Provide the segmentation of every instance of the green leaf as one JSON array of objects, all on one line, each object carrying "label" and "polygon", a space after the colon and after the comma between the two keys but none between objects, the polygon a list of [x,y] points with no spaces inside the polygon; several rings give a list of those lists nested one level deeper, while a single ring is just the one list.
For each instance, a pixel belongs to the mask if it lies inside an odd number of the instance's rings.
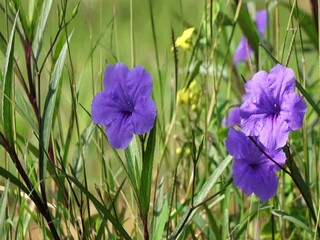
[{"label": "green leaf", "polygon": [[208,179],[204,184],[199,192],[196,196],[194,200],[194,204],[197,205],[201,203],[205,198],[208,194],[209,192],[220,177],[221,176],[223,172],[230,163],[232,159],[232,158],[231,154],[224,159],[214,172],[210,175]]},{"label": "green leaf", "polygon": [[12,98],[11,100],[12,92],[12,85],[13,71],[14,49],[14,44],[15,28],[18,16],[18,13],[17,13],[12,29],[9,40],[7,46],[6,56],[5,61],[5,67],[3,73],[3,80],[4,78],[3,88],[4,96],[3,94],[2,110],[4,126],[4,129],[6,137],[10,145],[13,146],[14,139],[13,130],[12,107]]},{"label": "green leaf", "polygon": [[11,183],[18,187],[20,189],[24,192],[29,195],[30,193],[26,186],[16,177],[11,173],[5,169],[1,167],[0,168],[0,176],[4,177],[6,179],[10,179]]},{"label": "green leaf", "polygon": [[121,223],[117,221],[117,220],[106,207],[97,200],[92,193],[89,192],[86,187],[81,184],[77,179],[72,176],[65,173],[64,172],[65,177],[66,177],[78,187],[95,206],[98,211],[106,221],[110,221],[122,237],[127,240],[131,240],[130,236],[128,234],[124,228],[122,227]]},{"label": "green leaf", "polygon": [[154,153],[156,141],[156,122],[155,122],[153,127],[149,134],[147,145],[145,152],[145,155],[143,161],[143,166],[141,175],[141,179],[139,193],[139,200],[142,213],[145,218],[147,217],[149,209],[150,203],[150,198],[152,182],[152,171],[154,159]]},{"label": "green leaf", "polygon": [[3,193],[1,194],[0,205],[0,236],[4,236],[5,225],[6,221],[5,222],[7,207],[8,192],[9,190],[10,179],[9,178],[6,182],[6,184]]},{"label": "green leaf", "polygon": [[5,39],[2,33],[0,31],[0,48],[1,52],[5,55],[6,54],[7,44]]},{"label": "green leaf", "polygon": [[25,32],[28,38],[30,37],[29,33],[30,29],[27,19],[24,9],[23,5],[21,2],[21,0],[20,0],[9,1],[13,4],[9,4],[9,7],[10,5],[12,11],[18,15],[17,21],[17,25],[18,29],[22,29],[24,30],[20,32]]},{"label": "green leaf", "polygon": [[283,147],[284,151],[286,154],[287,159],[286,164],[290,170],[291,176],[292,179],[297,186],[305,201],[313,217],[313,220],[316,221],[316,214],[313,205],[312,197],[309,191],[309,187],[307,185],[305,181],[301,175],[300,171],[290,153],[290,151],[288,147],[286,146]]},{"label": "green leaf", "polygon": [[[301,29],[303,29],[305,33],[306,33],[310,40],[317,50],[319,50],[319,46],[317,28],[314,21],[313,17],[309,14],[308,14],[299,8],[298,10],[293,12],[294,17],[300,22]],[[291,10],[292,6],[290,4],[283,2],[278,2],[282,5],[288,9]]]},{"label": "green leaf", "polygon": [[142,165],[141,161],[139,148],[138,146],[136,137],[134,137],[127,148],[125,149],[126,163],[126,168],[129,180],[134,188],[136,196],[137,195],[138,197],[138,193],[137,190],[139,185]]},{"label": "green leaf", "polygon": [[35,36],[33,42],[33,51],[36,59],[38,59],[42,44],[42,40],[44,35],[44,33],[48,19],[52,6],[53,0],[45,0],[42,5],[41,13],[39,18],[37,19],[38,25],[37,23],[37,28]]},{"label": "green leaf", "polygon": [[54,108],[55,107],[57,91],[59,86],[63,68],[64,66],[66,56],[68,47],[68,41],[69,43],[71,38],[72,34],[73,33],[71,33],[68,39],[65,43],[55,64],[55,66],[53,70],[51,75],[51,79],[48,93],[46,97],[43,116],[43,131],[39,134],[43,134],[43,145],[44,149],[47,149],[49,144],[50,133],[52,128]]},{"label": "green leaf", "polygon": [[168,218],[169,212],[168,200],[164,199],[164,195],[163,190],[164,182],[163,177],[160,182],[157,190],[157,194],[154,208],[153,209],[153,215],[151,227],[151,239],[156,240],[160,240],[162,239],[162,235],[165,227],[165,224]]},{"label": "green leaf", "polygon": [[[93,122],[91,122],[85,129],[81,135],[79,141],[81,141],[81,144],[78,142],[75,147],[73,155],[72,163],[72,167],[73,171],[77,174],[80,174],[83,162],[82,158],[82,154],[79,153],[86,151],[85,150],[86,148],[91,141],[95,126]],[[80,144],[82,148],[81,150],[80,148]]]},{"label": "green leaf", "polygon": [[[245,4],[242,4],[240,9],[237,21],[238,22],[243,33],[247,39],[250,46],[254,52],[256,57],[257,55],[258,57],[258,50],[260,38],[260,36],[255,25],[251,19],[250,15],[247,8]],[[234,10],[236,13],[237,6],[234,5]]]},{"label": "green leaf", "polygon": [[31,109],[30,105],[25,99],[22,94],[19,90],[16,90],[15,93],[15,108],[17,111],[21,116],[32,128],[35,132],[38,132],[37,120],[35,119],[32,108]]},{"label": "green leaf", "polygon": [[309,228],[306,224],[297,218],[293,215],[291,215],[287,213],[283,212],[279,210],[272,210],[272,214],[280,218],[286,219],[288,221],[293,223],[296,227],[300,227],[301,228],[312,235],[313,236],[315,234],[313,230]]},{"label": "green leaf", "polygon": [[320,117],[320,109],[318,105],[317,105],[306,91],[298,81],[296,81],[296,86],[301,93],[306,99],[312,107],[317,113]]},{"label": "green leaf", "polygon": [[[220,177],[226,168],[230,163],[232,159],[232,156],[228,155],[221,163],[216,169],[209,177],[202,187],[199,192],[196,196],[194,200],[194,206],[199,204],[205,200],[205,198],[211,189]],[[187,207],[187,208],[184,215],[180,221],[176,228],[170,237],[170,239],[175,239],[179,236],[176,235],[179,233],[179,229],[182,227],[186,227],[188,222],[190,222],[190,221],[195,213],[195,210],[189,214],[190,208],[191,207]],[[186,224],[184,226],[182,225],[185,221]]]}]

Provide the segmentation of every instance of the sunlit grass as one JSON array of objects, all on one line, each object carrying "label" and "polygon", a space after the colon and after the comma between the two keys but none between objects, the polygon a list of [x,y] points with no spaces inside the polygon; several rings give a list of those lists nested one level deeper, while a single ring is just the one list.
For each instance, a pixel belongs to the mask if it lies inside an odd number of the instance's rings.
[{"label": "sunlit grass", "polygon": [[[0,239],[228,239],[317,239],[320,231],[319,160],[319,38],[314,21],[312,1],[169,1],[70,1],[36,0],[32,1],[0,0],[0,60],[1,110],[0,139],[2,160],[0,171]],[[287,162],[278,174],[279,184],[276,196],[265,203],[254,195],[246,196],[232,181],[232,158],[226,150],[225,141],[229,130],[221,123],[231,107],[241,106],[245,82],[260,70],[268,71],[278,62],[293,69],[297,80],[297,91],[309,105],[302,129],[292,132],[285,148]],[[157,107],[157,118],[153,129],[147,134],[135,136],[126,150],[116,150],[109,144],[104,125],[95,125],[91,118],[91,103],[94,96],[103,89],[103,79],[106,65],[123,62],[130,68],[140,65],[154,77],[152,95]],[[242,34],[246,37],[253,51],[251,58],[237,65],[233,64],[233,57]],[[264,36],[259,36],[255,26],[255,11],[268,8],[268,26]]]}]

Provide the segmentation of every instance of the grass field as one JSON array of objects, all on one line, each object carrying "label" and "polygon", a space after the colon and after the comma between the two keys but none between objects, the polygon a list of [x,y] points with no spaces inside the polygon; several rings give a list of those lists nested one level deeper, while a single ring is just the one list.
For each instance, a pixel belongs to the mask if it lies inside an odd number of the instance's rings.
[{"label": "grass field", "polygon": [[233,0],[174,1],[138,0],[92,0],[88,1],[62,0],[0,0],[0,83],[1,87],[0,128],[0,239],[261,239],[318,239],[320,232],[320,179],[319,76],[320,76],[318,0],[259,0],[255,1]]}]

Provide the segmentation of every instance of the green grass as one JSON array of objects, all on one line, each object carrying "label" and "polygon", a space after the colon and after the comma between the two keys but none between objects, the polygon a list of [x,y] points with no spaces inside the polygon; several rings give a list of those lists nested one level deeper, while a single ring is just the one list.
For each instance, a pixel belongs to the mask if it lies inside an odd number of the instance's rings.
[{"label": "green grass", "polygon": [[[277,5],[275,1],[240,1],[241,7],[234,1],[172,1],[134,0],[107,1],[0,0],[0,83],[1,87],[0,154],[2,158],[0,165],[0,239],[214,239],[318,239],[320,230],[319,138],[319,38],[312,15],[312,6],[307,6],[304,1],[282,1]],[[308,108],[302,129],[291,133],[286,147],[287,163],[279,173],[279,186],[276,196],[267,202],[262,202],[255,196],[246,196],[232,182],[232,157],[228,154],[224,142],[229,130],[220,124],[230,107],[240,104],[244,91],[244,82],[259,70],[269,71],[276,62],[286,65],[294,70],[297,81],[297,90],[306,100]],[[154,128],[147,134],[135,137],[126,150],[115,150],[108,143],[104,126],[95,125],[90,117],[92,96],[102,90],[105,65],[123,62],[130,67],[141,65],[153,76],[153,98],[157,106],[157,117]],[[246,36],[254,51],[254,58],[237,66],[231,62],[242,33]],[[268,7],[269,21],[265,42],[258,36],[252,17],[252,11]],[[189,27],[195,27],[188,50],[178,47],[172,50],[173,42]],[[189,90],[188,101],[180,96]]]}]

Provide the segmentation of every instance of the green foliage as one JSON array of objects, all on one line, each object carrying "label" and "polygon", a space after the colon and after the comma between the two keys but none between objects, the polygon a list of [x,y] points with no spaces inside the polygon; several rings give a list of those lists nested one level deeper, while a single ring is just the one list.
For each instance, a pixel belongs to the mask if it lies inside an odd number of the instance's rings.
[{"label": "green foliage", "polygon": [[3,80],[4,78],[3,87],[2,112],[3,116],[4,131],[10,145],[13,146],[14,138],[13,132],[12,103],[12,97],[11,99],[12,94],[13,72],[14,47],[14,43],[15,29],[17,18],[19,16],[16,16],[7,46],[6,56],[5,60],[5,64],[3,72]]},{"label": "green foliage", "polygon": [[[319,162],[320,157],[319,96],[319,33],[317,32],[313,7],[306,8],[301,1],[181,1],[132,1],[106,1],[0,0],[1,23],[0,30],[0,82],[1,90],[0,153],[2,157],[0,165],[0,239],[65,239],[246,239],[317,239],[320,233],[319,214],[320,205]],[[276,196],[267,202],[261,202],[255,195],[247,196],[232,183],[232,158],[225,149],[225,139],[229,130],[220,124],[230,108],[239,104],[244,93],[244,83],[258,70],[268,70],[277,63],[286,65],[295,71],[297,92],[307,101],[308,108],[302,129],[291,133],[287,144],[284,148],[287,158],[286,164],[279,172],[279,188]],[[92,123],[90,106],[94,95],[102,89],[106,64],[111,64],[123,62],[130,66],[141,65],[153,76],[153,98],[157,107],[157,117],[151,132],[133,138],[127,149],[118,151],[110,146],[103,127]],[[235,66],[232,61],[233,54],[243,34],[254,52],[250,60]],[[259,36],[253,13],[263,8],[268,8],[269,23],[265,36]],[[172,46],[184,31],[191,27],[195,30],[187,40],[190,49]]]}]

